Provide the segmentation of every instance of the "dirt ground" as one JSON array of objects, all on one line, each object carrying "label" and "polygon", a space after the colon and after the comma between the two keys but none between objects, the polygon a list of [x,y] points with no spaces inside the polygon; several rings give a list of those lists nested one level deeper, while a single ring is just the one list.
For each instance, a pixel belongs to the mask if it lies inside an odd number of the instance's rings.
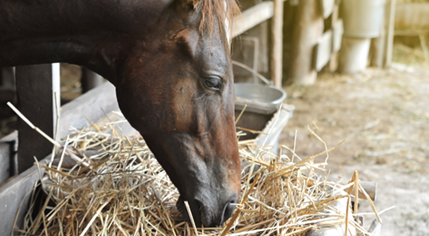
[{"label": "dirt ground", "polygon": [[[428,69],[418,69],[395,63],[390,70],[369,69],[362,73],[355,75],[321,74],[315,86],[292,86],[285,88],[288,94],[287,103],[295,105],[294,115],[285,128],[280,137],[280,143],[292,147],[297,132],[296,149],[299,156],[304,157],[324,151],[324,146],[307,132],[307,124],[313,129],[317,124],[319,136],[331,147],[345,139],[346,142],[330,154],[328,169],[332,169],[331,178],[343,177],[343,181],[350,181],[354,171],[358,171],[360,179],[378,182],[378,194],[375,204],[379,212],[394,206],[394,208],[381,214],[383,222],[381,235],[429,235],[429,73]],[[375,217],[371,214],[365,217],[365,228],[368,229],[371,222]],[[365,201],[360,207],[360,212],[373,212]]]}]

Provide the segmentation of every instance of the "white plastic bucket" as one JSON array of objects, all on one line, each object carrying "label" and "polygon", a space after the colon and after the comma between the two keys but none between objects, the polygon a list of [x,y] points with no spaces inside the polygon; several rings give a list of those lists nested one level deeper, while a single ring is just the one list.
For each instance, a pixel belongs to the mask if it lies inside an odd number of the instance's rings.
[{"label": "white plastic bucket", "polygon": [[380,28],[384,13],[385,0],[342,0],[341,5],[341,10],[343,18],[344,24],[344,36],[358,38],[371,38],[378,37],[380,32]]}]

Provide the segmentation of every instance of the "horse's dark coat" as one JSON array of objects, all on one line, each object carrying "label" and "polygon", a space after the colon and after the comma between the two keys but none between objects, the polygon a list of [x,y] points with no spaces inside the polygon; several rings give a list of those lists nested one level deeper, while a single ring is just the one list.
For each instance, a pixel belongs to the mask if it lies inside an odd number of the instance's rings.
[{"label": "horse's dark coat", "polygon": [[[183,200],[189,201],[196,223],[211,226],[221,224],[230,217],[234,208],[230,203],[236,203],[240,190],[240,168],[237,139],[235,134],[233,76],[222,21],[227,15],[215,15],[226,6],[215,0],[9,0],[0,0],[0,66],[11,66],[57,62],[64,62],[82,65],[100,74],[116,86],[118,100],[121,110],[129,121],[143,136],[153,152],[181,193],[178,208],[183,211]],[[227,9],[236,9],[235,0],[226,0]]]}]

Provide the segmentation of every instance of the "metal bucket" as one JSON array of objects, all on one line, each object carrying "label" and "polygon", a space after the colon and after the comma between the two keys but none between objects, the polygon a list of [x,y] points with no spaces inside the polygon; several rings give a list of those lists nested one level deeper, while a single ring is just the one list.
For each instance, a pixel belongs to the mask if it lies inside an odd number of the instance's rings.
[{"label": "metal bucket", "polygon": [[371,38],[378,37],[380,32],[380,28],[384,12],[385,0],[342,0],[341,3],[341,11],[343,16],[344,26],[344,36],[350,37],[361,38]]},{"label": "metal bucket", "polygon": [[[253,74],[257,78],[258,78],[267,84],[267,85],[255,83],[235,83],[235,117],[241,116],[236,125],[239,127],[264,132],[260,134],[244,130],[245,136],[240,137],[241,140],[255,139],[256,145],[272,145],[274,153],[277,153],[277,151],[279,136],[285,125],[292,116],[294,106],[284,105],[281,110],[282,103],[286,97],[286,93],[283,89],[272,86],[267,79],[249,67],[241,63],[233,61],[233,64],[239,66]],[[241,112],[246,105],[244,113]]]},{"label": "metal bucket", "polygon": [[246,111],[252,112],[256,112],[262,114],[272,114],[277,111],[277,110],[286,97],[286,93],[283,89],[267,85],[258,84],[250,83],[235,83],[235,91],[236,97],[235,101],[236,109],[242,108],[247,104]]},{"label": "metal bucket", "polygon": [[282,103],[286,97],[286,92],[282,89],[268,85],[247,83],[236,83],[235,86],[236,97],[235,102],[235,114],[237,118],[240,115],[245,105],[248,105],[237,123],[237,127],[245,128],[263,132],[259,134],[248,131],[243,131],[246,135],[240,138],[240,140],[244,140],[255,139],[255,143],[260,146],[271,145],[273,146],[273,152],[277,154],[278,148],[279,136],[284,127],[292,116],[293,108],[289,105],[282,104]]},{"label": "metal bucket", "polygon": [[[255,83],[235,83],[235,100],[236,110],[241,109],[246,105],[247,105],[246,111],[255,112],[261,114],[272,114],[277,111],[283,101],[286,97],[286,93],[283,89],[272,86],[272,83],[263,76],[256,71],[246,65],[236,61],[232,61],[232,64],[248,71],[255,76]],[[256,78],[258,78],[267,85],[257,83]]]}]

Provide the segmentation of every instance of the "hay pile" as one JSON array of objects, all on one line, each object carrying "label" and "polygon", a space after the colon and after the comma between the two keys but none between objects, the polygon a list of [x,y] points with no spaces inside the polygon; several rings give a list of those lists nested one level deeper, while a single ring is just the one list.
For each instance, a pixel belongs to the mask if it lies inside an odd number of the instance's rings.
[{"label": "hay pile", "polygon": [[[342,225],[360,232],[367,233],[355,219],[348,210],[334,208],[338,200],[346,200],[348,205],[353,197],[351,190],[357,179],[347,185],[328,181],[326,176],[316,175],[315,170],[325,170],[328,150],[318,155],[302,159],[295,154],[292,149],[285,147],[291,154],[278,156],[272,153],[270,147],[255,147],[248,141],[240,142],[240,153],[244,167],[242,175],[242,195],[233,217],[220,228],[196,228],[192,224],[185,222],[175,207],[179,194],[165,172],[154,158],[143,139],[136,137],[119,137],[111,122],[92,126],[79,131],[67,138],[62,145],[63,149],[59,151],[57,164],[49,163],[37,163],[38,167],[46,171],[42,179],[42,188],[48,197],[41,204],[44,210],[36,211],[36,194],[33,193],[30,211],[26,217],[25,227],[19,231],[24,235],[164,235],[304,235],[311,229],[329,225]],[[63,163],[67,153],[80,162],[70,168],[64,168]],[[50,202],[56,203],[52,207]]]}]

